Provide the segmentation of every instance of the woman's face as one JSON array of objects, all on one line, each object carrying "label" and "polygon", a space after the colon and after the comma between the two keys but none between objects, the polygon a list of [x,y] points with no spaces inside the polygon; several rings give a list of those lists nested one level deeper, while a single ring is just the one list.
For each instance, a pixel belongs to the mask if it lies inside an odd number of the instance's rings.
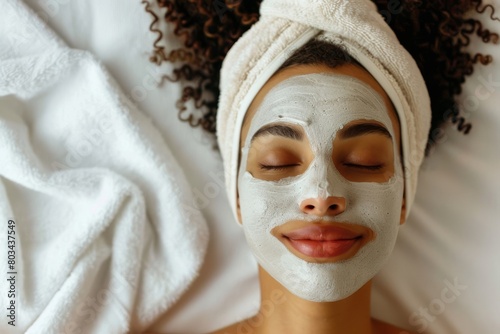
[{"label": "woman's face", "polygon": [[257,95],[249,109],[242,127],[240,165],[238,179],[238,215],[248,242],[260,265],[273,277],[298,296],[312,301],[333,301],[342,299],[353,293],[375,275],[392,251],[399,226],[405,217],[403,195],[404,185],[400,160],[400,132],[398,119],[388,96],[372,76],[362,68],[352,65],[347,65],[333,69],[322,65],[301,65],[286,69],[272,77]]}]

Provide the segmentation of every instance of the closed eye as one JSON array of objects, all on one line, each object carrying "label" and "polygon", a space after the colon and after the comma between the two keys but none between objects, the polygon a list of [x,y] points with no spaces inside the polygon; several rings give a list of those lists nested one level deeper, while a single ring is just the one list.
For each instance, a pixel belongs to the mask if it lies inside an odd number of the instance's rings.
[{"label": "closed eye", "polygon": [[344,163],[343,165],[350,168],[360,169],[365,170],[369,170],[374,171],[382,169],[384,166],[383,164],[373,165],[362,165],[358,164]]},{"label": "closed eye", "polygon": [[260,168],[263,170],[272,170],[276,171],[285,170],[285,169],[295,167],[300,166],[300,164],[296,164],[280,165],[269,165],[259,164]]}]

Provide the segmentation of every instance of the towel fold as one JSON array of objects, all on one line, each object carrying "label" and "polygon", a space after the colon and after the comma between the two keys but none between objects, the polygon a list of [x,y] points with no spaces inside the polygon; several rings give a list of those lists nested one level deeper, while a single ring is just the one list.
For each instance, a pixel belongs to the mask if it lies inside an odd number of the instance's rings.
[{"label": "towel fold", "polygon": [[[3,273],[15,271],[13,283],[2,279],[0,285],[3,320],[0,324],[0,333],[123,333],[143,331],[176,302],[197,276],[207,248],[208,232],[204,219],[194,203],[191,191],[183,172],[155,127],[122,93],[114,81],[93,55],[85,51],[70,49],[21,0],[5,0],[0,13],[0,246]],[[15,306],[14,327],[6,322],[5,311],[12,302]],[[15,251],[13,267],[7,267],[7,250]],[[6,242],[10,230],[15,231],[13,242]],[[12,297],[7,297],[7,291],[12,288],[16,291]]]},{"label": "towel fold", "polygon": [[319,38],[341,46],[374,76],[390,97],[397,111],[401,126],[401,134],[405,180],[405,191],[406,211],[408,215],[415,196],[419,168],[423,159],[431,120],[430,99],[424,80],[413,58],[402,46],[394,33],[377,11],[375,4],[368,0],[263,0],[260,10],[261,17],[232,47],[224,61],[221,73],[219,108],[217,118],[217,133],[225,168],[226,188],[231,206],[236,218],[237,179],[240,132],[245,113],[257,93],[267,81],[294,51],[314,38]]}]

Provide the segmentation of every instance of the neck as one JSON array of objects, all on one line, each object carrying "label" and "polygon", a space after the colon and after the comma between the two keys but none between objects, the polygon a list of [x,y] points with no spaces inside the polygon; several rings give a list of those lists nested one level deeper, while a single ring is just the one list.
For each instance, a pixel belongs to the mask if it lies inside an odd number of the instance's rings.
[{"label": "neck", "polygon": [[247,321],[252,328],[254,333],[313,333],[317,334],[348,333],[371,334],[370,298],[371,280],[352,295],[342,300],[333,302],[313,302],[299,298],[291,293],[259,266],[259,275],[261,290],[261,306],[258,314]]}]

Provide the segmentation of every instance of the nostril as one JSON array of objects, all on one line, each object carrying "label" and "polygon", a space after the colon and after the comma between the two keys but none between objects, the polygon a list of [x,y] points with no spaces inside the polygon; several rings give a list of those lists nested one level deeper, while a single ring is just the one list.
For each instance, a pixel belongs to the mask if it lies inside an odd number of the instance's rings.
[{"label": "nostril", "polygon": [[345,211],[345,200],[340,197],[336,197],[330,196],[326,199],[320,198],[309,198],[301,202],[300,206],[300,210],[305,213],[309,215],[313,214],[318,216],[333,215],[337,215]]}]

